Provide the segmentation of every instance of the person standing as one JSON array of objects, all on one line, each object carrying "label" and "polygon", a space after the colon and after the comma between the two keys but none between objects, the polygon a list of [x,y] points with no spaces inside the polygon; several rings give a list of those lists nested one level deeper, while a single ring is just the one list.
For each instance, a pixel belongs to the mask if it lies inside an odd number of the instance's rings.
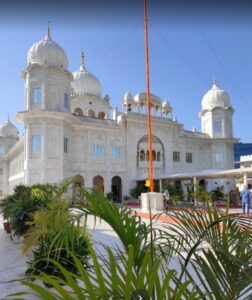
[{"label": "person standing", "polygon": [[168,191],[167,188],[163,194],[164,200],[164,208],[167,212],[168,209],[168,206],[170,198],[170,196]]},{"label": "person standing", "polygon": [[245,213],[249,214],[249,210],[251,205],[252,196],[251,189],[250,191],[251,187],[251,186],[250,184],[241,192],[242,204],[243,213],[245,214]]}]

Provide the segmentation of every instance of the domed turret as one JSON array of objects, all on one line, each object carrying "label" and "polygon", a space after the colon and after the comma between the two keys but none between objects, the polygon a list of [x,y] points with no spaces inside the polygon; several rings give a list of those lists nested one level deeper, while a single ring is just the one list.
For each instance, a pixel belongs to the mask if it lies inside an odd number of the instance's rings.
[{"label": "domed turret", "polygon": [[67,69],[68,65],[68,60],[67,56],[65,52],[57,43],[52,40],[50,32],[50,28],[48,26],[48,32],[46,36],[41,40],[37,42],[29,49],[27,57],[28,63],[29,64],[49,65],[53,65]]},{"label": "domed turret", "polygon": [[228,93],[221,89],[216,85],[216,80],[214,80],[212,88],[206,93],[202,100],[202,109],[199,115],[201,119],[201,125],[203,133],[209,134],[210,137],[215,138],[232,138],[233,135],[232,130],[232,115],[234,111],[231,105],[230,100]]},{"label": "domed turret", "polygon": [[3,137],[9,137],[13,138],[17,137],[18,133],[18,131],[16,127],[10,122],[9,117],[8,119],[4,124],[0,126],[0,136]]},{"label": "domed turret", "polygon": [[134,106],[134,101],[132,96],[130,92],[126,92],[124,95],[122,102],[122,106],[125,107],[127,111],[131,111],[133,106]]},{"label": "domed turret", "polygon": [[214,79],[212,88],[205,94],[202,100],[202,110],[211,110],[218,107],[225,108],[226,108],[230,106],[230,99],[228,93],[221,89],[216,85],[216,79],[215,81]]},{"label": "domed turret", "polygon": [[74,93],[75,94],[79,95],[83,95],[87,94],[94,95],[100,97],[101,95],[101,85],[98,79],[88,71],[86,69],[84,65],[84,55],[82,51],[81,64],[81,65],[79,69],[73,73],[74,81],[72,82],[72,86]]},{"label": "domed turret", "polygon": [[172,111],[172,107],[171,107],[169,102],[168,101],[164,101],[163,103],[162,101],[162,113],[166,114],[167,115]]}]

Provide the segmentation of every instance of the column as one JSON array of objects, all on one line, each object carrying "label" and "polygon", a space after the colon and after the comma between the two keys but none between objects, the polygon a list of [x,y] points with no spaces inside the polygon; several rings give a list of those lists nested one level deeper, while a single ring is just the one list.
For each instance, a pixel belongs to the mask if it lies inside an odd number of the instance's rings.
[{"label": "column", "polygon": [[9,194],[9,162],[7,161],[3,161],[3,196],[5,196]]}]

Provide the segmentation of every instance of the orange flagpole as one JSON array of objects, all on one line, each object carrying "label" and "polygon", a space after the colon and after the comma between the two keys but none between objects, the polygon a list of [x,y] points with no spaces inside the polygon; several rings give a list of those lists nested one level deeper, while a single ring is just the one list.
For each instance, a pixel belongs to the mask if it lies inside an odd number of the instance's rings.
[{"label": "orange flagpole", "polygon": [[150,90],[149,69],[149,59],[148,38],[148,28],[147,7],[147,0],[144,0],[144,21],[145,41],[145,54],[146,74],[146,80],[147,100],[147,110],[148,130],[148,135],[149,155],[149,172],[150,188],[150,192],[154,192],[153,173],[153,167],[152,146],[152,136],[151,117],[151,113],[150,94]]}]

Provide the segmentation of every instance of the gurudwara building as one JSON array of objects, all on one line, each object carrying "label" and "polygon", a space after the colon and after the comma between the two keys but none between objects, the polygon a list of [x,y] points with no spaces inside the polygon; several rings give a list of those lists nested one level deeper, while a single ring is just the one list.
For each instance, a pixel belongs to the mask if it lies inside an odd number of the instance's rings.
[{"label": "gurudwara building", "polygon": [[[66,53],[52,38],[49,29],[45,38],[35,43],[28,52],[27,61],[27,67],[21,72],[24,80],[25,102],[24,110],[17,113],[16,119],[24,125],[24,135],[20,138],[16,128],[9,120],[4,124],[0,126],[0,196],[12,193],[14,187],[20,184],[32,185],[38,183],[60,183],[63,179],[75,176],[77,184],[97,189],[106,193],[112,192],[115,201],[121,201],[123,195],[128,195],[130,190],[135,187],[137,183],[146,179],[148,171],[148,153],[146,103],[146,93],[138,93],[133,97],[128,91],[124,96],[122,102],[122,111],[110,108],[110,100],[108,96],[102,96],[101,82],[87,70],[84,63],[84,55],[82,55],[80,68],[72,74],[68,69],[68,59]],[[151,95],[152,118],[154,179],[167,178],[174,174],[207,170],[232,169],[234,162],[233,146],[238,140],[233,138],[232,123],[233,110],[228,94],[214,82],[212,88],[203,96],[201,110],[199,114],[202,126],[202,132],[184,130],[183,125],[171,117],[172,108],[167,101],[162,102],[158,96]],[[207,189],[212,189],[216,183],[209,179]]]}]

